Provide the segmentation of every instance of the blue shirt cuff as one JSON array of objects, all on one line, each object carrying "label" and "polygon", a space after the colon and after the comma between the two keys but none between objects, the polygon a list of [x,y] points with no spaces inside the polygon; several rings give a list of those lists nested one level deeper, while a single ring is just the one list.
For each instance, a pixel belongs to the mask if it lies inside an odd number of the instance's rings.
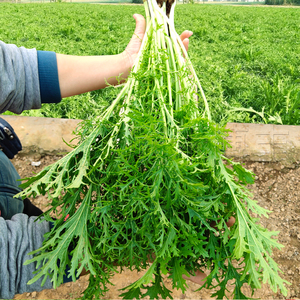
[{"label": "blue shirt cuff", "polygon": [[39,82],[40,86],[41,102],[44,103],[59,103],[61,100],[61,96],[58,76],[57,61],[55,52],[45,51],[37,51],[38,62]]}]

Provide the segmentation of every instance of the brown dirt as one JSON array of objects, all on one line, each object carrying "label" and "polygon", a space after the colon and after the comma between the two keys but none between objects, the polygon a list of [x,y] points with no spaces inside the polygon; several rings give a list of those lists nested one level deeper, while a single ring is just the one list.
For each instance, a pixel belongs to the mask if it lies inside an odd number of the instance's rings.
[{"label": "brown dirt", "polygon": [[[300,191],[299,186],[300,170],[298,162],[286,168],[280,164],[270,163],[246,162],[246,167],[254,172],[257,178],[256,183],[250,187],[254,197],[258,201],[259,205],[272,211],[268,219],[265,218],[261,219],[261,223],[270,230],[280,231],[279,240],[285,247],[282,251],[274,250],[273,257],[284,273],[282,276],[292,284],[288,288],[288,299],[293,299],[300,298]],[[55,290],[45,290],[41,292],[25,293],[21,295],[16,295],[14,299],[73,299],[80,298],[80,296],[87,286],[88,282],[88,275],[82,277],[75,282],[63,284]],[[23,157],[18,157],[12,161],[19,172],[22,178],[30,176],[56,160],[59,159],[59,156],[48,156],[44,157],[36,156],[27,156]],[[112,283],[114,284],[103,299],[118,299],[120,293],[119,289],[124,287],[137,280],[142,274],[125,270],[125,272],[119,273],[114,276]],[[180,291],[174,290],[173,295],[174,299],[210,299],[210,292],[206,290],[194,292],[199,286],[193,283],[189,283],[189,288],[184,295]],[[263,285],[262,289],[255,292],[254,297],[262,299],[285,299],[285,297],[278,292],[274,294],[267,285]],[[47,199],[41,196],[31,200],[40,208],[45,209],[47,205]],[[42,162],[39,167],[32,166],[32,162],[38,161]],[[171,290],[171,283],[169,279],[165,279],[165,284]],[[250,297],[251,293],[246,293]]]}]

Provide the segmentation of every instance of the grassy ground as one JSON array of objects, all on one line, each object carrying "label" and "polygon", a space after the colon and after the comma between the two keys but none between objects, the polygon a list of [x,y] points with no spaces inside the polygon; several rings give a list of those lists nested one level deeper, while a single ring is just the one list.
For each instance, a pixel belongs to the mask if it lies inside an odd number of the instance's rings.
[{"label": "grassy ground", "polygon": [[[300,121],[299,111],[300,101],[300,24],[299,26],[300,10],[268,7],[213,5],[179,5],[176,10],[176,26],[178,32],[188,29],[194,31],[189,52],[212,109],[214,120],[223,123],[230,121],[241,122],[262,122],[298,125]],[[94,5],[73,3],[29,4],[2,4],[0,8],[0,39],[8,43],[14,43],[20,46],[76,55],[109,55],[122,52],[129,41],[134,29],[133,13],[145,14],[143,6]],[[99,114],[101,110],[113,100],[117,93],[117,89],[111,88],[66,99],[58,105],[44,105],[42,110],[23,113],[38,116],[73,118],[85,119]]]}]

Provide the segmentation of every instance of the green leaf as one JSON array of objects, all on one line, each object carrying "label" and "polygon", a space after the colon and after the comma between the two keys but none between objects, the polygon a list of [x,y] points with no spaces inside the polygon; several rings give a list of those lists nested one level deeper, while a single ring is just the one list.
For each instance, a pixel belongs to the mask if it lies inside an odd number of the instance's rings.
[{"label": "green leaf", "polygon": [[140,299],[140,298],[142,295],[140,287],[138,287],[134,288],[129,289],[129,291],[125,292],[120,294],[120,297],[123,297],[124,300],[127,299]]},{"label": "green leaf", "polygon": [[253,184],[255,179],[255,175],[250,171],[243,168],[241,164],[234,162],[236,163],[232,163],[233,168],[236,173],[238,176],[239,181],[240,181],[245,184]]},{"label": "green leaf", "polygon": [[182,293],[184,293],[185,292],[187,288],[187,284],[185,279],[183,279],[182,275],[186,275],[188,277],[190,276],[188,272],[186,271],[184,266],[182,265],[180,260],[175,258],[174,261],[174,265],[172,269],[170,270],[170,274],[169,278],[173,279],[172,280],[172,284],[173,288],[181,289]]},{"label": "green leaf", "polygon": [[[135,296],[141,295],[140,289],[145,287],[143,286],[146,285],[153,281],[154,281],[154,274],[156,266],[156,262],[153,262],[152,264],[144,275],[139,279],[133,283],[126,287],[121,289],[122,290],[126,290],[128,289],[130,291],[122,293],[121,296],[123,296],[125,300],[126,298],[124,297],[129,297],[129,298],[127,299],[131,299],[135,298],[138,299],[140,298]],[[131,297],[134,297],[132,298],[130,298]]]},{"label": "green leaf", "polygon": [[160,297],[164,299],[170,298],[168,299],[173,299],[173,297],[171,295],[171,291],[168,289],[166,287],[163,282],[163,279],[161,275],[156,275],[159,274],[159,270],[157,270],[157,274],[155,274],[155,278],[154,283],[152,286],[146,286],[145,289],[147,289],[147,292],[141,296],[144,298],[149,295],[150,299],[159,299]]}]

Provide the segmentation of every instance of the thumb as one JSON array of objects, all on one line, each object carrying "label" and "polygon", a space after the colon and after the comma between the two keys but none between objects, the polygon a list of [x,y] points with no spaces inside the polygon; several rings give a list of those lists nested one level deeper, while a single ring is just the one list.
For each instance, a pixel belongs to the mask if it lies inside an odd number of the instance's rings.
[{"label": "thumb", "polygon": [[133,38],[138,38],[141,42],[143,38],[145,33],[146,27],[146,22],[145,18],[141,15],[137,14],[134,14],[133,17],[135,19],[136,23],[136,27],[134,33]]},{"label": "thumb", "polygon": [[136,21],[136,27],[133,35],[130,41],[125,50],[125,51],[129,57],[129,59],[133,65],[134,61],[134,60],[140,49],[145,33],[146,26],[146,22],[145,18],[141,15],[137,14],[132,15]]}]

